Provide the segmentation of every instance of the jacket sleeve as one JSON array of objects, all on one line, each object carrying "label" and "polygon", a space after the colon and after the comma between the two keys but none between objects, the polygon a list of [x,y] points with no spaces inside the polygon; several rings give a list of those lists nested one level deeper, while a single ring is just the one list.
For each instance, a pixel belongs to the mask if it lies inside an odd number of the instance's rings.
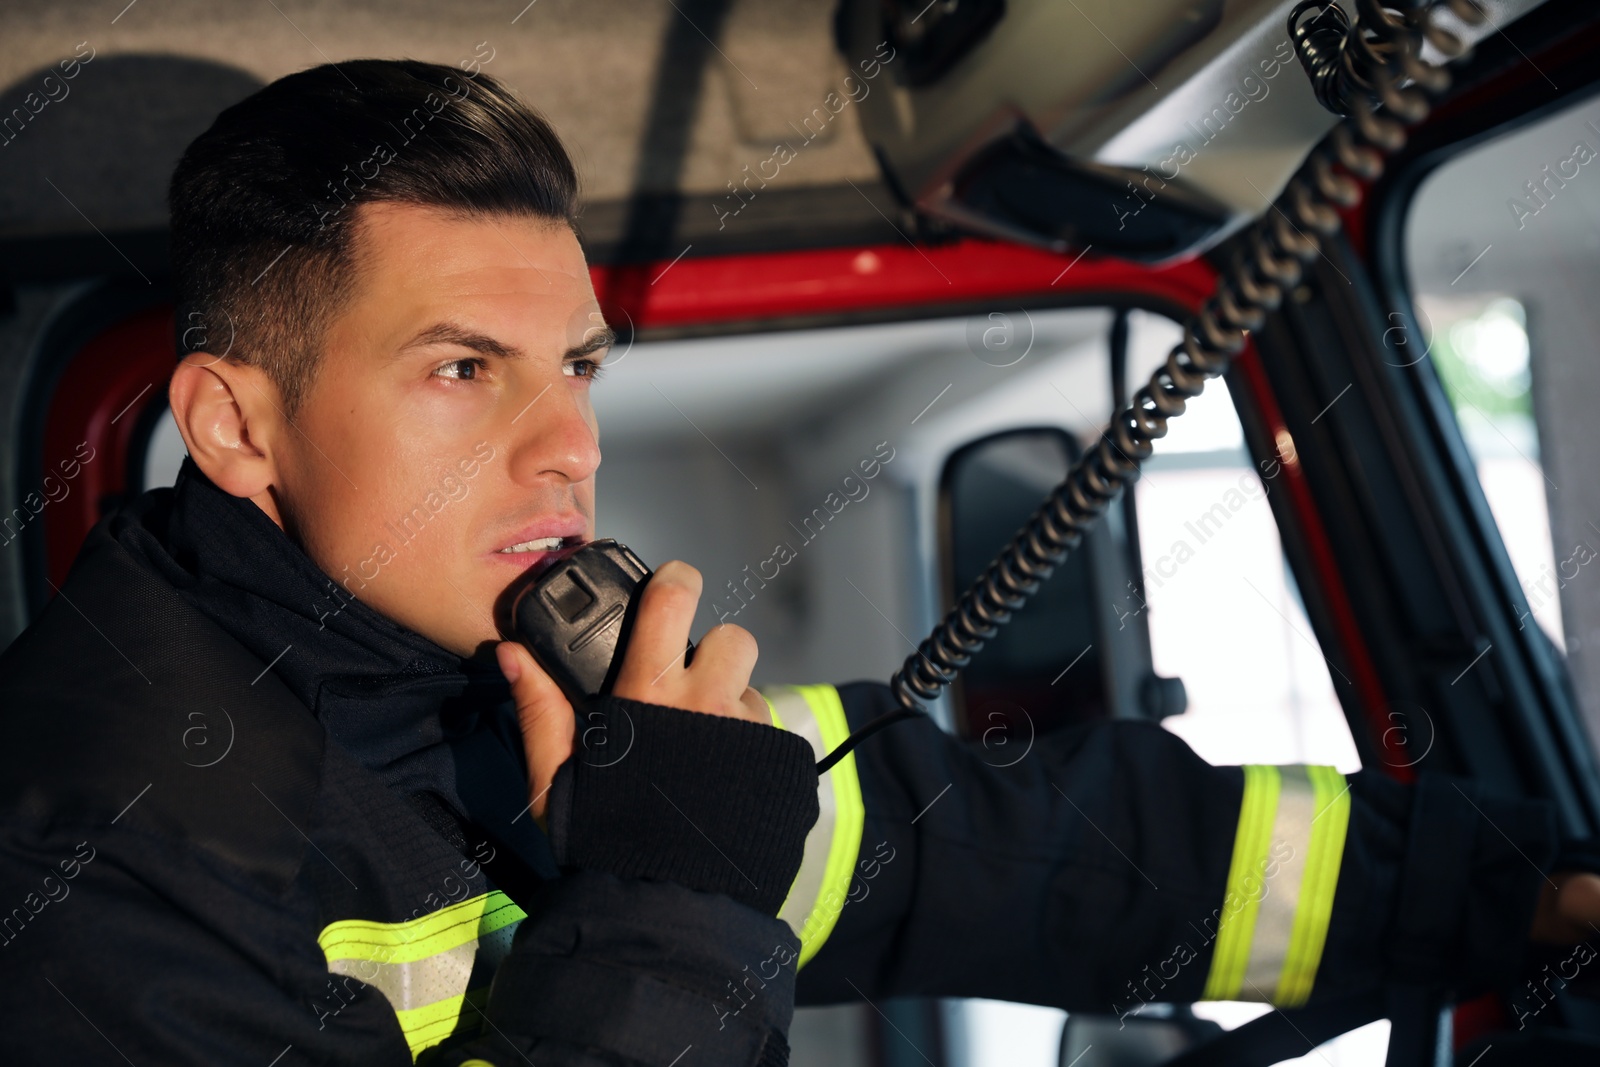
[{"label": "jacket sleeve", "polygon": [[[1469,783],[1432,778],[1408,788],[1367,771],[1346,777],[1327,767],[1212,767],[1155,724],[1112,720],[1041,737],[988,748],[953,739],[928,720],[911,720],[877,734],[828,773],[856,781],[861,809],[851,863],[834,872],[832,895],[802,938],[799,1004],[899,995],[982,996],[1121,1016],[1148,1003],[1254,999],[1286,1007],[1338,999],[1389,982],[1442,987],[1464,996],[1514,980],[1555,836],[1545,805],[1484,797]],[[836,700],[848,730],[894,706],[881,682],[840,686]]]},{"label": "jacket sleeve", "polygon": [[546,886],[515,935],[510,955],[498,966],[483,1013],[485,1037],[440,1054],[428,1063],[505,1066],[532,1061],[544,1067],[635,1065],[642,1067],[781,1067],[788,1062],[787,1030],[792,1016],[798,939],[776,915],[800,863],[801,849],[817,814],[817,776],[811,748],[796,737],[763,725],[608,697],[594,704],[609,738],[628,739],[621,745],[577,753],[557,773],[549,803],[549,838],[564,876]]},{"label": "jacket sleeve", "polygon": [[68,1063],[93,1067],[135,1064],[201,1065],[296,1064],[406,1067],[412,1059],[393,1010],[378,991],[330,974],[314,942],[308,946],[276,897],[246,876],[174,839],[95,821],[80,823],[68,814],[37,820],[12,811],[0,836],[0,891],[6,910],[0,918],[0,994],[7,1008],[0,1043],[5,1063]]}]

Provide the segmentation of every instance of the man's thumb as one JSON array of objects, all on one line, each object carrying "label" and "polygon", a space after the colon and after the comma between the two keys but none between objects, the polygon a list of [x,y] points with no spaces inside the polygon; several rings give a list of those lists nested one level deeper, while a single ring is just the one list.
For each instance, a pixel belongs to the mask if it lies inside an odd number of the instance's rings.
[{"label": "man's thumb", "polygon": [[572,754],[576,725],[574,712],[566,697],[527,650],[516,642],[506,641],[496,646],[496,656],[502,672],[510,683],[521,729],[529,768],[531,813],[543,825],[548,791],[556,771]]}]

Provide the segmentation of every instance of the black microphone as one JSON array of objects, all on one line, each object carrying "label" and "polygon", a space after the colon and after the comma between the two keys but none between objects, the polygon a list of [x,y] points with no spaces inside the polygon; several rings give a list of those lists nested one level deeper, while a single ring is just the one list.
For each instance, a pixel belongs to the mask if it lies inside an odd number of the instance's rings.
[{"label": "black microphone", "polygon": [[[546,556],[517,579],[507,591],[505,602],[510,602],[510,631],[525,646],[576,708],[591,698],[609,693],[618,674],[638,607],[638,595],[654,573],[626,546],[608,538],[559,549]],[[684,663],[690,663],[695,645],[687,644]]]}]

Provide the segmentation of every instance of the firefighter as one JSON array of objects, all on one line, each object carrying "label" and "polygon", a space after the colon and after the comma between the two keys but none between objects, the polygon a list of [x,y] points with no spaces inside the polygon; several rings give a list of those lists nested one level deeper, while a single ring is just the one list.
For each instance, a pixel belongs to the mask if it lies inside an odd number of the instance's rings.
[{"label": "firefighter", "polygon": [[94,528],[60,593],[0,660],[4,826],[0,836],[0,1041],[7,1063],[784,1065],[793,1005],[911,994],[995,997],[1129,1017],[1151,1001],[1262,1000],[1284,1007],[1337,1002],[1391,984],[1471,994],[1510,983],[1528,939],[1576,944],[1600,917],[1600,878],[1558,870],[1550,812],[1433,779],[1414,789],[1325,767],[1211,767],[1155,725],[1111,721],[1042,738],[1027,759],[999,769],[925,720],[895,726],[819,776],[816,760],[893,701],[881,683],[750,688],[756,641],[736,625],[715,626],[683,662],[702,582],[690,566],[669,562],[647,586],[614,693],[575,709],[521,646],[501,640],[493,616],[506,585],[549,551],[593,537],[599,455],[591,385],[610,342],[574,232],[576,173],[551,127],[478,67],[358,60],[290,75],[225,111],[181,158],[170,190],[180,358],[168,396],[188,453],[175,487],[147,493]]}]

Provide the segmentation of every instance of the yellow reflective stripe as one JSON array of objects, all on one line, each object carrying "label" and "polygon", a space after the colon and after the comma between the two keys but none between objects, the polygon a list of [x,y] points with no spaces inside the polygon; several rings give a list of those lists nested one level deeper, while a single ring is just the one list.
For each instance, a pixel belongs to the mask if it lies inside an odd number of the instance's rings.
[{"label": "yellow reflective stripe", "polygon": [[363,920],[342,920],[331,924],[319,934],[318,942],[330,962],[340,959],[400,963],[422,960],[479,938],[525,917],[525,913],[502,892],[496,891],[468,899],[408,922],[386,923]]},{"label": "yellow reflective stripe", "polygon": [[1348,828],[1351,805],[1348,783],[1335,768],[1324,766],[1307,767],[1314,792],[1316,814],[1312,820],[1309,847],[1289,946],[1273,1003],[1285,1007],[1298,1007],[1309,999],[1325,945],[1337,887]]},{"label": "yellow reflective stripe", "polygon": [[[815,906],[802,927],[801,937],[802,947],[798,965],[802,967],[819,951],[831,933],[844,906],[860,848],[865,812],[853,751],[828,771],[826,776],[831,778],[836,806],[835,823],[821,890]],[[830,685],[798,686],[821,726],[825,754],[848,739],[850,729],[836,688]]]},{"label": "yellow reflective stripe", "polygon": [[500,891],[492,891],[400,924],[362,920],[341,920],[326,927],[318,937],[332,973],[354,976],[382,992],[394,1010],[414,1059],[424,1050],[444,1040],[457,1030],[464,1006],[480,1007],[488,987],[468,991],[474,957],[502,953],[512,926],[526,917],[524,911]]},{"label": "yellow reflective stripe", "polygon": [[766,702],[773,725],[782,731],[786,728],[777,708],[770,699],[763,694],[763,698]]},{"label": "yellow reflective stripe", "polygon": [[425,1050],[444,1041],[456,1031],[463,1007],[470,1002],[475,1009],[481,1009],[486,998],[487,986],[466,994],[458,994],[415,1009],[399,1010],[396,1014],[414,1060]]},{"label": "yellow reflective stripe", "polygon": [[[806,840],[803,861],[778,917],[784,920],[801,940],[800,967],[815,956],[830,935],[844,906],[859,852],[865,812],[853,753],[844,758],[819,780],[819,818]],[[836,689],[828,685],[773,686],[764,691],[776,723],[807,740],[819,760],[849,736],[849,726]]]},{"label": "yellow reflective stripe", "polygon": [[1270,766],[1248,765],[1243,768],[1245,780],[1243,798],[1210,971],[1201,997],[1205,1000],[1237,1000],[1243,985],[1264,881],[1261,877],[1267,862],[1281,781],[1278,769]]}]

